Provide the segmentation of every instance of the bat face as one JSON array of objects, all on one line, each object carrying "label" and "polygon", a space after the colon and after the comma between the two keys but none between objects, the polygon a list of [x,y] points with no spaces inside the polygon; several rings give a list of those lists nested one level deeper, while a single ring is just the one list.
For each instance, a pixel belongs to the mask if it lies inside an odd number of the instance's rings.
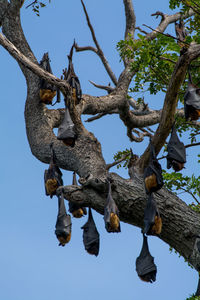
[{"label": "bat face", "polygon": [[58,214],[56,224],[56,228],[55,232],[56,236],[60,243],[59,242],[59,246],[64,246],[70,241],[71,237],[71,216],[66,213],[66,210],[64,202],[64,198],[63,193],[62,195],[58,197],[58,205],[59,209],[58,210]]},{"label": "bat face", "polygon": [[144,213],[144,228],[143,233],[149,235],[158,235],[161,233],[162,227],[162,220],[159,213],[155,199],[154,199],[152,194],[150,194],[148,200],[147,199],[147,204]]},{"label": "bat face", "polygon": [[44,175],[45,191],[47,196],[53,197],[53,195],[56,195],[56,191],[59,186],[63,185],[62,174],[62,173],[55,163],[55,160],[54,155],[55,157],[54,151],[55,150],[51,149],[51,159],[49,167],[46,171],[45,169]]},{"label": "bat face", "polygon": [[76,138],[77,138],[75,131],[75,127],[74,124],[71,119],[68,108],[66,108],[65,113],[64,119],[60,126],[59,125],[57,139],[60,140],[62,140],[65,145],[68,146],[74,147]]},{"label": "bat face", "polygon": [[105,227],[108,233],[109,232],[121,232],[119,216],[119,212],[117,207],[112,197],[111,192],[111,185],[109,180],[108,183],[109,188],[106,204],[104,208],[104,215]]},{"label": "bat face", "polygon": [[[57,90],[56,86],[48,82],[43,79],[41,79],[40,82],[40,89],[39,94],[41,102],[48,105],[52,105],[53,98],[54,98],[57,92]],[[46,71],[52,74],[52,72],[50,64],[50,60],[47,52],[43,56],[42,60],[40,62],[40,67],[44,69]]]},{"label": "bat face", "polygon": [[85,248],[85,249],[89,254],[93,255],[98,256],[99,250],[99,245],[100,243],[99,238],[99,234],[95,225],[91,210],[91,208],[89,208],[89,210],[88,221],[80,228],[83,229],[83,241]]},{"label": "bat face", "polygon": [[158,191],[163,185],[164,184],[162,174],[162,170],[161,166],[158,161],[155,154],[155,150],[153,145],[150,140],[150,156],[149,165],[145,168],[144,173],[144,177],[145,189],[147,194]]},{"label": "bat face", "polygon": [[175,126],[173,126],[171,136],[168,144],[167,147],[168,154],[167,155],[167,167],[168,169],[172,167],[175,171],[176,172],[181,170],[184,168],[184,164],[186,161],[186,153],[184,144],[180,141],[177,135],[176,131]]},{"label": "bat face", "polygon": [[146,282],[150,282],[151,283],[155,281],[156,281],[156,277],[157,269],[156,265],[154,263],[154,259],[151,255],[149,251],[147,239],[147,237],[143,235],[143,244],[141,252],[139,256],[136,260],[136,270],[140,279]]}]

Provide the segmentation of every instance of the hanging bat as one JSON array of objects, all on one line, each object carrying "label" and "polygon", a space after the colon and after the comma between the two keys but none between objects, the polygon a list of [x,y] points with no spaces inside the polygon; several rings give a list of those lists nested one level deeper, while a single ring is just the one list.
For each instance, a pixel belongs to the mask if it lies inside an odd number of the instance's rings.
[{"label": "hanging bat", "polygon": [[71,117],[67,106],[66,106],[64,118],[58,129],[57,139],[60,140],[62,140],[65,145],[68,146],[74,147],[75,143],[75,141],[77,137],[75,130],[75,126],[71,119]]},{"label": "hanging bat", "polygon": [[66,213],[66,210],[64,202],[64,196],[62,192],[60,197],[59,195],[58,198],[58,214],[55,229],[56,227],[55,233],[59,242],[59,246],[64,246],[70,241],[71,237],[71,227],[72,225],[71,220],[71,216]]},{"label": "hanging bat", "polygon": [[[52,105],[53,98],[54,98],[57,93],[57,101],[55,102],[60,102],[60,93],[57,87],[54,85],[48,82],[44,79],[40,79],[40,94],[39,92],[41,102]],[[50,61],[48,53],[49,52],[45,53],[44,54],[42,59],[40,62],[40,67],[44,69],[46,71],[52,74],[52,70],[50,65]]]},{"label": "hanging bat", "polygon": [[98,256],[99,252],[99,245],[100,243],[99,234],[96,227],[92,214],[91,208],[89,208],[88,219],[86,223],[80,228],[83,229],[83,241],[85,248],[85,249],[89,254],[93,255]]},{"label": "hanging bat", "polygon": [[50,144],[51,154],[50,164],[49,167],[44,173],[45,191],[47,196],[53,197],[53,195],[56,195],[56,191],[58,187],[63,185],[62,174],[62,173],[57,165],[56,166],[55,159],[55,153],[53,148],[53,144]]},{"label": "hanging bat", "polygon": [[71,87],[72,91],[72,102],[73,100],[76,106],[80,101],[82,96],[82,92],[79,80],[76,74],[75,73],[72,61],[73,51],[73,50],[75,46],[75,41],[71,48],[70,53],[68,56],[69,64],[68,63],[68,68],[67,73],[65,69],[63,73],[64,76],[64,79],[68,82]]},{"label": "hanging bat", "polygon": [[186,164],[186,153],[184,144],[180,141],[177,135],[176,129],[174,125],[173,125],[170,139],[168,144],[167,147],[168,154],[167,155],[167,167],[168,169],[172,167],[173,168],[175,172],[182,170],[184,167],[185,162]]},{"label": "hanging bat", "polygon": [[150,157],[148,166],[145,168],[144,173],[144,179],[146,192],[147,194],[150,193],[155,192],[162,188],[163,184],[164,184],[162,174],[162,170],[161,166],[158,161],[155,154],[155,149],[153,144],[152,143],[151,138],[150,140]]},{"label": "hanging bat", "polygon": [[186,37],[187,37],[188,33],[186,29],[182,20],[180,18],[179,23],[175,22],[175,28],[176,36],[179,40],[179,42],[178,42],[181,47],[183,47],[183,44],[179,43],[185,41]]},{"label": "hanging bat", "polygon": [[196,86],[193,84],[190,72],[189,73],[189,78],[188,85],[184,98],[184,111],[186,120],[190,119],[191,120],[198,120],[200,116],[200,88]]},{"label": "hanging bat", "polygon": [[142,281],[148,282],[152,283],[156,281],[156,278],[157,268],[154,262],[154,258],[151,255],[149,251],[147,238],[144,234],[143,237],[143,244],[139,257],[137,257],[136,262],[136,270],[139,277]]},{"label": "hanging bat", "polygon": [[149,194],[146,207],[144,211],[144,228],[143,233],[149,235],[158,235],[161,233],[162,229],[162,220],[159,213],[155,199],[154,199],[152,194]]},{"label": "hanging bat", "polygon": [[[70,202],[69,203],[69,212],[72,213],[73,217],[77,218],[81,218],[82,216],[87,214],[87,211],[85,207],[81,207],[80,205]],[[76,178],[76,174],[77,173],[73,172],[73,176],[72,185],[78,185],[77,182]]]},{"label": "hanging bat", "polygon": [[116,204],[112,197],[111,192],[111,185],[109,179],[108,182],[108,194],[106,203],[104,209],[104,215],[105,227],[108,232],[121,232],[119,216],[119,212]]}]

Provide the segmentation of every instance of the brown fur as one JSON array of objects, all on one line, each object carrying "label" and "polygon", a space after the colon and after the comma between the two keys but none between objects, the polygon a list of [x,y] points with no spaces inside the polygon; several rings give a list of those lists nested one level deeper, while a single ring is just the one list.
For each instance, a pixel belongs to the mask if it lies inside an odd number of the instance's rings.
[{"label": "brown fur", "polygon": [[159,235],[161,233],[162,229],[162,221],[161,217],[157,216],[155,216],[154,225],[153,224],[152,229],[151,231],[155,234]]},{"label": "brown fur", "polygon": [[74,144],[74,139],[73,138],[70,138],[63,140],[63,143],[67,146],[73,146]]},{"label": "brown fur", "polygon": [[115,213],[111,213],[110,216],[110,226],[113,230],[117,230],[119,227],[119,218]]},{"label": "brown fur", "polygon": [[54,97],[55,97],[56,93],[56,91],[52,91],[48,89],[40,89],[40,98],[43,103],[47,104],[51,104]]},{"label": "brown fur", "polygon": [[82,208],[80,208],[72,212],[73,217],[77,218],[81,218],[83,215],[84,214]]},{"label": "brown fur", "polygon": [[176,172],[182,170],[184,167],[184,163],[181,163],[175,160],[172,160],[172,166],[173,168]]},{"label": "brown fur", "polygon": [[71,233],[70,233],[66,236],[68,237],[58,236],[57,237],[58,241],[59,239],[60,245],[65,246],[65,244],[67,244],[71,239]]},{"label": "brown fur", "polygon": [[56,190],[58,187],[58,183],[56,179],[55,178],[53,179],[48,179],[45,184],[47,193],[50,195],[53,195],[56,191]]},{"label": "brown fur", "polygon": [[157,183],[156,176],[153,172],[153,174],[145,178],[145,185],[148,192],[150,192],[152,188],[157,186]]}]

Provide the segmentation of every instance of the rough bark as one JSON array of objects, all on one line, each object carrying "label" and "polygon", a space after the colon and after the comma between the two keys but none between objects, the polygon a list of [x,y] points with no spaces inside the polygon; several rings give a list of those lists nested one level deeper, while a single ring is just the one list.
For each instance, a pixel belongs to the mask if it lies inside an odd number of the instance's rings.
[{"label": "rough bark", "polygon": [[[132,180],[123,179],[114,173],[109,174],[103,156],[100,144],[93,134],[87,131],[81,122],[80,117],[82,113],[94,115],[99,113],[108,114],[112,112],[118,113],[128,130],[140,127],[141,128],[161,122],[154,137],[157,154],[159,152],[170,130],[176,108],[177,94],[184,77],[189,62],[200,55],[200,45],[191,45],[185,54],[181,57],[177,63],[165,98],[164,109],[159,111],[153,111],[146,115],[136,116],[130,109],[127,97],[127,91],[134,74],[130,72],[129,62],[125,62],[125,68],[117,81],[113,80],[116,86],[109,95],[101,97],[95,97],[88,95],[83,95],[81,102],[77,107],[72,109],[72,116],[75,122],[78,137],[74,149],[64,146],[56,137],[53,132],[53,128],[58,127],[63,118],[63,110],[49,110],[39,99],[39,76],[44,78],[58,86],[64,88],[64,93],[68,94],[68,84],[41,70],[24,36],[20,21],[20,0],[13,0],[9,3],[5,0],[0,0],[0,23],[2,27],[2,31],[8,41],[0,34],[0,43],[18,62],[27,82],[27,98],[25,108],[25,117],[27,136],[32,153],[42,162],[49,163],[50,159],[49,143],[53,142],[58,166],[64,169],[74,171],[79,174],[82,187],[66,186],[64,190],[65,196],[68,200],[82,203],[93,208],[102,214],[107,193],[106,177],[109,175],[112,179],[113,197],[119,208],[121,221],[143,228],[143,218],[146,199],[142,178],[138,175]],[[161,189],[155,196],[163,221],[163,230],[160,238],[174,248],[189,262],[200,272],[200,254],[197,245],[200,240],[200,224],[199,215],[188,207],[183,201],[165,189]],[[135,26],[135,17],[131,1],[124,0],[126,16],[126,23],[125,38],[129,34],[134,34]],[[158,29],[163,32],[168,24],[179,19],[181,14],[176,14],[171,16],[164,16]],[[148,160],[148,148],[140,160],[140,165],[142,170]],[[146,37],[153,39],[157,33],[153,32]]]}]

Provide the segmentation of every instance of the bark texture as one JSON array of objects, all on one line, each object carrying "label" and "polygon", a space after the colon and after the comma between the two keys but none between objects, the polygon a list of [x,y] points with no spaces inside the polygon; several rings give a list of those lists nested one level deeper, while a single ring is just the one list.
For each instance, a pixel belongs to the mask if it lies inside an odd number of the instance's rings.
[{"label": "bark texture", "polygon": [[[120,219],[125,222],[142,228],[146,196],[141,173],[148,162],[149,156],[148,147],[140,159],[133,179],[124,179],[114,173],[109,173],[101,150],[101,145],[94,135],[86,130],[81,121],[81,114],[88,114],[100,117],[106,114],[117,113],[127,129],[128,136],[133,140],[132,130],[136,128],[144,128],[151,125],[160,123],[153,139],[157,155],[164,144],[173,123],[177,105],[177,95],[184,78],[189,63],[200,55],[200,45],[191,44],[187,51],[181,56],[175,66],[166,95],[163,109],[158,111],[150,111],[137,115],[136,110],[131,110],[129,105],[136,105],[127,99],[127,93],[129,85],[134,75],[130,70],[130,61],[124,61],[125,67],[118,80],[110,68],[106,59],[97,41],[85,7],[82,1],[90,30],[97,49],[89,46],[80,48],[76,45],[77,51],[94,51],[98,54],[115,86],[111,89],[105,87],[109,92],[108,96],[96,97],[84,94],[81,101],[76,107],[71,107],[70,111],[75,125],[78,137],[74,148],[67,147],[61,142],[57,140],[53,132],[54,128],[58,127],[63,119],[64,110],[49,110],[44,104],[40,103],[39,94],[39,76],[60,87],[65,96],[70,97],[70,92],[68,84],[41,69],[25,38],[20,21],[20,0],[5,1],[0,0],[0,22],[3,34],[0,34],[0,43],[17,61],[26,79],[27,85],[27,98],[25,108],[25,117],[27,136],[33,155],[42,162],[49,163],[50,159],[50,151],[49,144],[53,141],[58,165],[62,169],[74,171],[80,176],[81,187],[73,186],[64,186],[65,198],[73,202],[77,202],[91,207],[103,215],[105,201],[107,196],[107,186],[106,179],[108,175],[112,180],[113,197],[120,211]],[[196,270],[200,271],[200,253],[197,246],[200,240],[200,220],[199,215],[191,209],[180,199],[164,188],[154,195],[163,220],[163,228],[160,238],[180,253]],[[134,37],[135,25],[135,16],[132,1],[124,0],[124,4],[126,19],[125,38],[129,38],[130,34]],[[163,32],[169,24],[180,19],[180,14],[170,15],[162,15],[162,19],[157,29]],[[146,38],[153,39],[158,34],[153,30]],[[192,15],[193,11],[188,12]]]}]

